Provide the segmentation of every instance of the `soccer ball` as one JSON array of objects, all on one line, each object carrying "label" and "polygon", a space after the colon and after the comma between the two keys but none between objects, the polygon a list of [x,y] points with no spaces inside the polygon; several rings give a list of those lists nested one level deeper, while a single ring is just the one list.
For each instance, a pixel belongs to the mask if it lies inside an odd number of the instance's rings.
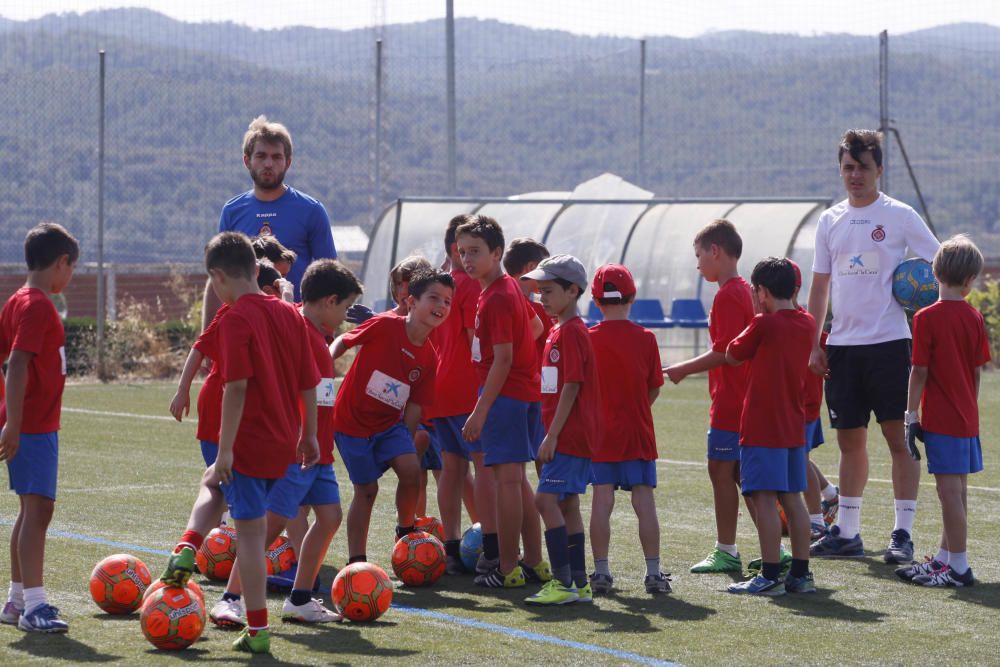
[{"label": "soccer ball", "polygon": [[356,622],[377,620],[389,607],[392,599],[392,584],[386,572],[376,565],[364,562],[356,562],[348,565],[337,574],[331,589],[331,598],[338,611],[350,620]]},{"label": "soccer ball", "polygon": [[294,549],[286,536],[281,535],[269,546],[266,552],[266,561],[267,575],[269,576],[287,571],[298,562]]},{"label": "soccer ball", "polygon": [[[167,586],[167,584],[161,580],[157,579],[147,588],[142,600],[143,606],[155,592]],[[205,598],[204,593],[200,586],[192,579],[187,582],[186,587],[191,590],[204,607],[205,605]]]},{"label": "soccer ball", "polygon": [[939,286],[933,274],[932,265],[925,260],[918,258],[911,258],[901,263],[894,271],[892,284],[893,294],[898,303],[908,310],[915,311],[930,305],[937,301],[939,294]]},{"label": "soccer ball", "polygon": [[100,561],[92,571],[89,584],[91,594],[94,600],[103,611],[112,614],[127,614],[136,610],[142,602],[144,594],[152,579],[147,566],[140,560],[128,554],[114,554]]},{"label": "soccer ball", "polygon": [[464,532],[461,542],[460,555],[463,563],[468,570],[474,571],[479,557],[483,550],[483,536],[481,524],[476,523]]},{"label": "soccer ball", "polygon": [[438,518],[431,516],[427,516],[417,518],[414,525],[415,529],[429,534],[435,537],[443,543],[445,539],[443,524]]},{"label": "soccer ball", "polygon": [[237,538],[235,528],[227,526],[219,526],[208,533],[196,555],[196,563],[201,573],[211,579],[223,581],[228,580],[236,557]]},{"label": "soccer ball", "polygon": [[392,567],[397,577],[405,584],[409,586],[423,586],[433,584],[445,573],[445,552],[443,544],[435,537],[425,532],[415,532],[404,536],[397,541],[392,553]]},{"label": "soccer ball", "polygon": [[171,586],[166,586],[153,593],[143,605],[140,618],[143,635],[158,649],[176,650],[188,647],[200,637],[204,629],[206,620],[205,607],[191,589]]}]

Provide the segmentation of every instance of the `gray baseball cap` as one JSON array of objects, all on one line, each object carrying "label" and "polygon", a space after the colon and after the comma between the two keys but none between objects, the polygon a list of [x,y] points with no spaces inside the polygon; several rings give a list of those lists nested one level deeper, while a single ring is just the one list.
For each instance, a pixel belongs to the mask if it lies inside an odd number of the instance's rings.
[{"label": "gray baseball cap", "polygon": [[562,279],[577,285],[582,290],[586,290],[588,286],[588,279],[586,270],[583,264],[574,256],[562,254],[549,257],[541,261],[536,269],[521,276],[521,280],[547,280]]}]

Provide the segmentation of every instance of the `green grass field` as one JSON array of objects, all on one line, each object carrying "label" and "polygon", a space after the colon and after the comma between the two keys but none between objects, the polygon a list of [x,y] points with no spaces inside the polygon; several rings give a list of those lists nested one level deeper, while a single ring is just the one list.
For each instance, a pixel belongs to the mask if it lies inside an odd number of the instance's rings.
[{"label": "green grass field", "polygon": [[[616,664],[674,662],[686,665],[847,663],[852,664],[997,664],[1000,660],[996,613],[1000,605],[1000,564],[992,557],[993,537],[1000,533],[1000,469],[993,454],[1000,429],[1000,374],[985,375],[981,408],[986,470],[970,478],[970,559],[980,582],[974,589],[928,590],[900,583],[880,558],[893,522],[888,454],[879,436],[872,445],[871,479],[865,498],[863,533],[870,557],[859,562],[813,561],[819,594],[760,600],[726,594],[727,575],[689,575],[687,569],[715,543],[710,487],[704,467],[704,439],[708,408],[706,380],[697,378],[665,388],[655,408],[660,457],[658,497],[665,570],[674,572],[674,594],[653,599],[642,588],[643,561],[629,499],[621,493],[614,513],[611,563],[618,591],[590,605],[538,610],[521,602],[533,589],[496,593],[475,588],[470,578],[444,578],[430,589],[396,589],[393,608],[374,624],[345,624],[322,627],[274,626],[273,657],[246,657],[228,650],[233,635],[210,627],[195,646],[182,653],[157,652],[142,638],[137,615],[122,618],[103,615],[89,597],[86,581],[95,562],[123,548],[85,541],[74,535],[125,543],[152,550],[170,549],[184,527],[202,467],[193,421],[181,425],[167,420],[172,384],[69,385],[64,400],[59,496],[52,528],[65,534],[49,536],[46,575],[51,598],[72,626],[68,636],[27,635],[10,626],[0,626],[0,662],[9,663],[81,664],[119,661],[146,664],[175,664],[179,659],[217,663],[368,664],[418,658],[428,664]],[[371,559],[388,569],[394,522],[391,472],[377,503],[369,545]],[[924,476],[915,537],[919,554],[933,551],[941,520],[931,477]],[[347,557],[344,533],[335,538],[322,573],[327,586]],[[738,541],[745,562],[759,554],[753,526],[743,517]],[[838,457],[835,444],[827,443],[814,456],[824,470],[835,476]],[[0,531],[6,540],[17,508],[14,494],[4,495]],[[164,556],[135,551],[157,575],[165,561]],[[345,509],[352,493],[345,472],[337,463]],[[203,583],[210,604],[221,594],[221,586]],[[555,639],[617,651],[603,653],[558,643]],[[268,601],[273,620],[280,614],[280,597]],[[535,634],[515,636],[503,628]]]}]

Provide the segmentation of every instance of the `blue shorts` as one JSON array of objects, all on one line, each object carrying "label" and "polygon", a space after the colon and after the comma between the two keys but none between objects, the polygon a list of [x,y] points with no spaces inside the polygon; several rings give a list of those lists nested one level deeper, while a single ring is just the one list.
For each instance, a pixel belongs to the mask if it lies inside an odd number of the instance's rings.
[{"label": "blue shorts", "polygon": [[810,451],[818,447],[825,442],[821,419],[817,417],[817,419],[806,424],[805,438],[805,442],[809,447]]},{"label": "blue shorts", "polygon": [[739,433],[735,432],[712,428],[710,427],[707,436],[707,458],[712,460],[729,461],[740,461],[741,456],[740,452]]},{"label": "blue shorts", "polygon": [[538,402],[538,409],[534,411],[529,410],[529,437],[531,442],[533,459],[537,457],[537,453],[545,436],[545,431],[540,406]]},{"label": "blue shorts", "polygon": [[541,472],[537,489],[538,493],[548,493],[557,495],[560,501],[564,500],[570,495],[578,495],[585,494],[587,486],[591,479],[591,463],[590,459],[564,454],[556,452],[553,460],[543,465]]},{"label": "blue shorts", "polygon": [[442,470],[441,447],[438,441],[437,435],[434,429],[421,424],[417,427],[419,431],[427,433],[429,440],[429,445],[420,461],[421,470]]},{"label": "blue shorts", "polygon": [[929,474],[967,474],[979,472],[983,467],[981,444],[979,436],[964,438],[937,434],[924,431],[924,439],[928,470]]},{"label": "blue shorts", "polygon": [[521,401],[500,395],[490,409],[482,429],[481,438],[486,466],[510,463],[523,463],[534,460],[529,424],[533,423],[536,412],[540,412],[540,403]]},{"label": "blue shorts", "polygon": [[218,453],[218,444],[214,442],[204,440],[200,440],[201,452],[207,468],[208,467],[214,464]]},{"label": "blue shorts", "polygon": [[657,476],[656,461],[634,460],[619,462],[591,462],[591,483],[595,485],[613,485],[615,489],[631,491],[634,486],[648,486],[653,488],[657,487]]},{"label": "blue shorts", "polygon": [[58,431],[40,434],[20,434],[18,450],[13,458],[7,462],[9,478],[9,488],[19,495],[39,495],[55,501],[58,472]]},{"label": "blue shorts", "polygon": [[267,509],[269,492],[277,480],[252,477],[244,475],[233,469],[231,482],[220,486],[230,510],[231,517],[237,520],[251,520],[264,517]]},{"label": "blue shorts", "polygon": [[267,502],[267,510],[289,519],[296,517],[301,506],[340,504],[339,487],[332,464],[316,465],[304,470],[297,463],[290,465],[285,476],[275,482],[269,492]]},{"label": "blue shorts", "polygon": [[369,484],[378,480],[390,466],[390,462],[398,456],[416,453],[412,438],[406,426],[402,422],[398,422],[387,430],[368,437],[355,437],[340,433],[335,433],[335,441],[342,461],[347,470],[352,484],[357,485]]},{"label": "blue shorts", "polygon": [[790,448],[774,448],[755,446],[742,446],[740,462],[741,489],[744,496],[756,491],[773,491],[779,493],[793,493],[804,492],[807,487],[807,460],[805,446]]},{"label": "blue shorts", "polygon": [[433,422],[438,443],[442,452],[447,452],[471,461],[471,453],[482,452],[482,444],[480,438],[469,443],[462,438],[462,430],[469,416],[468,413],[446,417],[434,418]]}]

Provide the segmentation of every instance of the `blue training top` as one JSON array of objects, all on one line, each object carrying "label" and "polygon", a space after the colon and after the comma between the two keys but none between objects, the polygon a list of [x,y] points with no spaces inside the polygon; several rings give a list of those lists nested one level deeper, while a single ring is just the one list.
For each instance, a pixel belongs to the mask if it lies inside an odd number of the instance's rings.
[{"label": "blue training top", "polygon": [[276,200],[268,202],[259,200],[252,189],[235,197],[223,206],[219,224],[219,231],[239,231],[252,238],[267,233],[273,234],[279,242],[296,253],[297,258],[286,278],[295,286],[295,300],[300,301],[300,283],[305,270],[314,259],[337,258],[329,218],[323,203],[308,195],[288,186],[284,194]]}]

